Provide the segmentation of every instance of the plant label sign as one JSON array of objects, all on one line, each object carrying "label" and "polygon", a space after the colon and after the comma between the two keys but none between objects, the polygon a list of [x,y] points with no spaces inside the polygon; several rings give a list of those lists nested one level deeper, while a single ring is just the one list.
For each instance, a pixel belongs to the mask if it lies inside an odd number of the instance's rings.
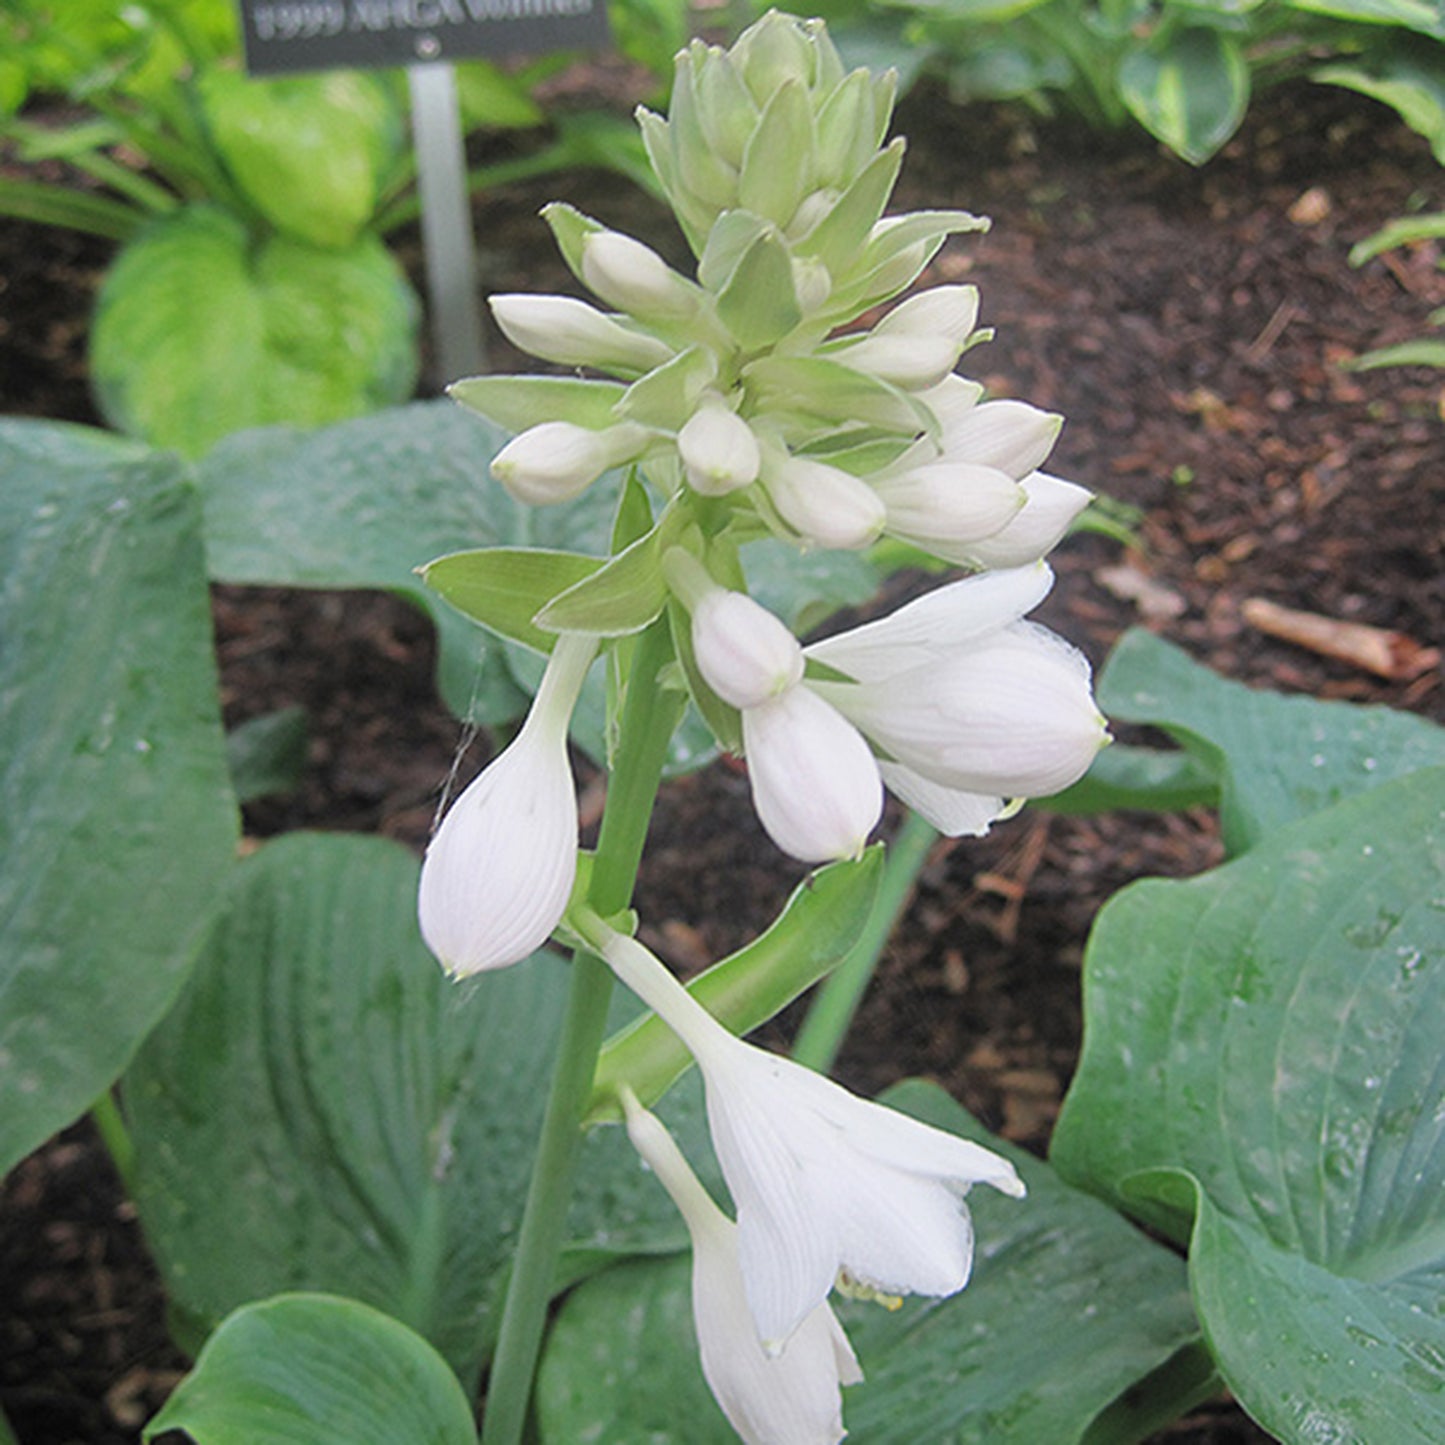
[{"label": "plant label sign", "polygon": [[608,37],[604,0],[239,0],[247,70],[255,75],[302,71],[403,66],[451,61],[478,55],[538,54],[605,44]]}]

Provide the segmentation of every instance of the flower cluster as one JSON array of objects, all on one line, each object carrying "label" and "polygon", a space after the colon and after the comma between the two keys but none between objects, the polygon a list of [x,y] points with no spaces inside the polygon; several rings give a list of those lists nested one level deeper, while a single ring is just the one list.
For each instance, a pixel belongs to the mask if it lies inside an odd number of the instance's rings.
[{"label": "flower cluster", "polygon": [[[569,558],[554,596],[515,636],[528,644],[555,633],[542,686],[519,736],[456,801],[426,851],[418,906],[424,938],[448,969],[460,975],[517,963],[565,922],[663,1019],[693,1054],[704,1079],[712,1140],[737,1211],[734,1223],[711,1202],[662,1126],[623,1089],[629,1136],[682,1210],[694,1243],[694,1308],[705,1376],[744,1441],[831,1445],[843,1436],[839,1390],[859,1368],[826,1301],[836,1281],[875,1297],[952,1294],[967,1283],[973,1238],[962,1196],[978,1181],[1017,1197],[1024,1190],[1006,1159],[882,1108],[730,1035],[641,946],[575,897],[577,813],[566,742],[569,717],[594,656],[613,639],[651,627],[722,746],[745,755],[758,818],[780,849],[808,863],[858,856],[880,818],[886,787],[947,834],[980,833],[1027,797],[1051,794],[1079,778],[1106,737],[1082,657],[1027,617],[1053,585],[1044,558],[1088,500],[1086,490],[1043,471],[1061,419],[1022,402],[990,399],[954,369],[981,332],[974,288],[941,285],[893,305],[867,328],[858,325],[909,287],[947,237],[986,224],[959,210],[883,216],[901,163],[902,141],[885,143],[893,81],[844,70],[820,23],[768,14],[726,51],[698,43],[679,56],[671,116],[639,115],[650,158],[698,261],[686,276],[648,247],[560,204],[544,212],[570,268],[606,309],[563,296],[493,298],[496,321],[517,346],[576,375],[471,378],[452,387],[455,397],[518,434],[492,461],[493,474],[520,500],[540,505],[574,498],[610,468],[631,464],[662,504],[651,529],[606,562]],[[804,548],[865,548],[885,535],[969,572],[879,619],[806,645],[746,592],[742,548],[770,535]],[[526,576],[548,575],[558,554],[527,553]],[[655,680],[630,678],[621,649],[615,678],[628,690]]]}]

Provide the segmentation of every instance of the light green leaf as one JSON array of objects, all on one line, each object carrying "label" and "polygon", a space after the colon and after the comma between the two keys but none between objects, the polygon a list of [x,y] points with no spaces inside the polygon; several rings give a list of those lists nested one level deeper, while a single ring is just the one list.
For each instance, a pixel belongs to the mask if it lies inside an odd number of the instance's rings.
[{"label": "light green leaf", "polygon": [[1445,1434],[1445,1325],[1438,1308],[1445,1277],[1445,1110],[1442,1106],[1439,1020],[1445,1012],[1445,767],[1404,776],[1274,832],[1232,864],[1189,882],[1147,881],[1117,895],[1100,915],[1085,959],[1085,1050],[1055,1135],[1051,1156],[1060,1173],[1181,1237],[1196,1210],[1190,1277],[1202,1321],[1230,1387],[1254,1417],[1285,1441],[1353,1440],[1425,1445]]},{"label": "light green leaf", "polygon": [[1191,661],[1185,652],[1143,630],[1131,630],[1115,647],[1098,682],[1100,708],[1113,720],[1160,726],[1217,775],[1221,789],[1221,815],[1226,845],[1233,854],[1250,847],[1271,830],[1344,798],[1425,766],[1445,762],[1445,731],[1417,716],[1388,709],[1258,691],[1223,678]]},{"label": "light green leaf", "polygon": [[812,111],[804,84],[791,79],[773,90],[749,139],[738,178],[738,205],[781,226],[788,225],[807,191],[813,165],[814,138]]},{"label": "light green leaf", "polygon": [[538,627],[533,620],[555,597],[599,571],[603,561],[574,553],[532,549],[494,548],[450,554],[420,568],[425,584],[467,616],[500,635],[540,652],[550,652],[558,634]]},{"label": "light green leaf", "polygon": [[[1196,1369],[1157,1405],[1164,1420],[1198,1391],[1197,1331],[1179,1258],[1143,1238],[1113,1212],[1058,1182],[1046,1165],[988,1135],[937,1087],[913,1080],[883,1096],[887,1104],[1009,1155],[1029,1186],[1026,1201],[1012,1201],[982,1189],[969,1196],[980,1247],[973,1280],[963,1293],[947,1301],[911,1300],[895,1315],[868,1304],[841,1308],[866,1378],[845,1395],[845,1420],[857,1445],[908,1445],[945,1440],[955,1445],[1069,1445],[1089,1438],[1090,1426],[1115,1400],[1182,1352],[1196,1356]],[[539,1378],[538,1409],[543,1445],[590,1439],[646,1439],[653,1445],[730,1445],[734,1440],[701,1377],[691,1323],[688,1259],[632,1263],[599,1275],[567,1297],[549,1337]]]},{"label": "light green leaf", "polygon": [[799,255],[815,257],[835,275],[842,276],[864,246],[871,230],[882,214],[896,182],[903,159],[904,146],[901,138],[891,144],[868,165],[818,223],[796,245]]},{"label": "light green leaf", "polygon": [[170,1002],[191,963],[237,841],[237,818],[224,759],[198,501],[177,458],[140,452],[101,433],[23,421],[0,421],[0,741],[4,802],[0,814],[0,1173],[80,1113],[111,1083]]},{"label": "light green leaf", "polygon": [[342,71],[261,79],[219,66],[205,69],[197,83],[205,122],[220,158],[259,213],[284,234],[317,247],[337,249],[351,247],[372,217],[382,184],[402,145],[402,124],[398,108],[380,79],[362,72]]},{"label": "light green leaf", "polygon": [[142,1434],[146,1443],[169,1431],[183,1431],[198,1445],[320,1445],[320,1441],[346,1441],[348,1445],[476,1445],[472,1408],[446,1362],[418,1335],[391,1317],[354,1300],[322,1294],[287,1294],[235,1311],[208,1342],[193,1369]]},{"label": "light green leaf", "polygon": [[1419,241],[1445,239],[1445,211],[1426,214],[1400,217],[1390,222],[1378,231],[1352,247],[1348,255],[1351,266],[1360,266],[1383,252]]},{"label": "light green leaf", "polygon": [[718,314],[744,351],[753,352],[772,345],[797,327],[803,319],[794,288],[791,258],[787,247],[778,234],[768,231],[759,234],[744,253],[718,297]]},{"label": "light green leaf", "polygon": [[679,430],[693,414],[704,391],[714,383],[717,375],[717,358],[709,347],[691,346],[629,386],[624,397],[617,403],[617,415],[645,425],[671,431]]},{"label": "light green leaf", "polygon": [[1445,367],[1445,339],[1419,338],[1414,340],[1368,352],[1355,359],[1350,365],[1350,369],[1362,371],[1394,366],[1429,366],[1439,368]]},{"label": "light green leaf", "polygon": [[[395,843],[351,835],[292,834],[268,844],[241,864],[192,980],[125,1078],[124,1103],[135,1140],[135,1200],[175,1308],[205,1331],[241,1304],[295,1287],[342,1293],[383,1309],[427,1338],[467,1382],[473,1379],[495,1333],[500,1279],[511,1254],[567,993],[566,966],[543,952],[517,966],[458,984],[447,979],[420,942],[415,919],[418,861]],[[587,1140],[569,1230],[572,1276],[622,1251],[676,1248],[681,1236],[665,1200],[656,1203],[621,1131],[608,1128]],[[694,1138],[702,1123],[695,1089],[678,1097],[673,1118]]]},{"label": "light green leaf", "polygon": [[855,422],[900,432],[935,431],[938,424],[930,411],[908,394],[883,381],[834,361],[816,357],[767,356],[744,369],[744,383],[758,408],[801,412],[833,425]]},{"label": "light green leaf", "polygon": [[439,686],[457,715],[485,722],[509,721],[525,706],[525,697],[489,635],[429,592],[413,569],[460,548],[523,545],[563,551],[604,552],[609,534],[613,490],[601,481],[572,503],[536,510],[518,503],[488,475],[487,462],[505,442],[505,433],[446,401],[402,408],[310,433],[282,427],[228,439],[199,465],[211,570],[216,579],[247,584],[331,588],[379,588],[399,593],[429,611],[440,630]]},{"label": "light green leaf", "polygon": [[325,252],[276,235],[257,245],[237,218],[205,205],[186,207],[153,223],[124,248],[102,285],[91,341],[93,381],[100,407],[111,423],[155,443],[195,456],[234,430],[284,421],[315,424],[357,415],[405,398],[415,381],[417,300],[396,260],[371,237],[345,251]]},{"label": "light green leaf", "polygon": [[1137,120],[1166,145],[1193,164],[1202,164],[1224,144],[1238,127],[1248,106],[1250,83],[1249,67],[1235,38],[1217,28],[1189,27],[1169,30],[1165,36],[1126,53],[1118,68],[1118,83],[1123,100]]},{"label": "light green leaf", "polygon": [[515,433],[544,422],[565,419],[584,427],[600,429],[617,421],[615,408],[627,389],[622,383],[565,377],[525,376],[481,376],[453,382],[447,389],[448,395],[492,423]]},{"label": "light green leaf", "polygon": [[1439,40],[1445,40],[1445,16],[1432,0],[1287,0],[1293,9],[1352,21],[1410,28]]},{"label": "light green leaf", "polygon": [[[1314,80],[1355,90],[1393,108],[1403,121],[1429,142],[1437,161],[1445,165],[1445,59],[1438,46],[1395,46],[1371,53],[1356,62],[1322,65],[1311,73]],[[1437,37],[1445,40],[1445,19],[1436,14]]]},{"label": "light green leaf", "polygon": [[521,80],[502,71],[488,61],[472,60],[455,66],[458,101],[464,130],[481,129],[524,129],[544,124],[547,117]]}]

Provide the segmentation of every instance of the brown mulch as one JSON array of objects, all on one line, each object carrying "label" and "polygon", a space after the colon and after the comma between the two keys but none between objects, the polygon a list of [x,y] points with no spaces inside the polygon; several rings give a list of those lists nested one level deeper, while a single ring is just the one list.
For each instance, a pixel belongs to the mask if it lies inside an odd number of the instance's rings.
[{"label": "brown mulch", "polygon": [[[1060,584],[1040,616],[1100,661],[1124,627],[1144,622],[1230,677],[1287,691],[1389,704],[1445,719],[1439,666],[1389,680],[1259,632],[1243,616],[1250,597],[1395,631],[1422,647],[1445,638],[1445,480],[1441,374],[1421,369],[1349,373],[1342,361],[1418,333],[1445,295],[1436,247],[1426,244],[1351,270],[1348,248],[1396,215],[1445,206],[1440,173],[1424,144],[1371,102],[1302,87],[1262,98],[1225,154],[1196,172],[1131,138],[1108,142],[1071,126],[949,108],[935,94],[912,97],[897,126],[912,141],[899,205],[960,205],[994,216],[993,233],[949,247],[937,277],[977,280],[996,340],[968,361],[993,390],[1063,410],[1070,420],[1050,467],[1140,511],[1136,549],[1086,535],[1055,555]],[[1003,1135],[1042,1152],[1078,1052],[1080,951],[1093,913],[1114,890],[1141,874],[1190,875],[1220,859],[1215,819],[1203,810],[1172,816],[1051,817],[1030,811],[989,838],[936,847],[839,1064],[842,1078],[868,1092],[911,1074],[929,1074]],[[80,1125],[14,1170],[0,1196],[0,1399],[26,1445],[129,1445],[185,1363],[166,1342],[163,1301],[132,1214],[90,1130]],[[308,709],[312,751],[301,788],[248,809],[248,828],[259,836],[301,826],[375,831],[420,845],[459,742],[459,728],[433,701],[428,626],[395,599],[219,588],[215,617],[228,721],[299,703]],[[652,941],[685,971],[743,942],[769,920],[801,870],[779,858],[752,820],[744,775],[727,761],[666,788],[638,893]],[[0,234],[0,391],[7,411],[94,421],[86,391],[82,336],[107,246],[10,222]],[[555,193],[624,228],[651,232],[658,211],[610,178],[580,175],[483,198],[476,209],[491,291],[568,286],[534,211]],[[1239,1445],[1267,1438],[1225,1402],[1156,1437],[1200,1445]]]}]

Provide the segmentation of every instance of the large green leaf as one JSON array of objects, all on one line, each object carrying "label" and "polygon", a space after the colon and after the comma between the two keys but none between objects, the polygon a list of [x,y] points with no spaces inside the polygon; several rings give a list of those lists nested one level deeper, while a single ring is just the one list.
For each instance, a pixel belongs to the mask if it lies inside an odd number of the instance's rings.
[{"label": "large green leaf", "polygon": [[[126,1075],[124,1100],[136,1143],[135,1190],[141,1218],[176,1307],[202,1333],[241,1304],[297,1287],[343,1293],[384,1309],[431,1341],[465,1380],[473,1377],[494,1333],[498,1285],[513,1243],[567,992],[566,967],[552,954],[460,984],[448,981],[420,942],[415,920],[417,860],[396,844],[357,836],[292,834],[264,847],[240,866],[189,986]],[[569,1234],[573,1277],[620,1252],[678,1247],[680,1230],[639,1169],[620,1130],[605,1128],[587,1139]],[[700,1094],[680,1091],[672,1117],[695,1135],[702,1127]]]},{"label": "large green leaf", "polygon": [[193,456],[236,430],[286,421],[310,425],[339,420],[405,399],[415,382],[417,301],[399,264],[376,239],[364,236],[344,251],[326,251],[277,235],[257,244],[237,218],[210,206],[194,204],[154,222],[125,247],[102,285],[90,344],[93,382],[100,407],[112,425]]},{"label": "large green leaf", "polygon": [[220,727],[197,499],[175,458],[142,454],[80,429],[13,420],[0,425],[0,755],[3,771],[0,848],[0,1172],[82,1111],[119,1073],[179,987],[234,849],[237,828]]},{"label": "large green leaf", "polygon": [[422,585],[415,569],[461,548],[515,544],[605,554],[615,493],[606,484],[595,485],[574,502],[537,510],[516,502],[488,473],[488,464],[507,436],[486,421],[446,401],[405,407],[309,433],[283,427],[231,438],[200,463],[210,567],[216,579],[239,583],[338,588],[381,588],[399,593],[430,611],[440,631],[439,685],[457,715],[491,723],[509,720],[525,709],[526,696],[491,635],[469,622]]},{"label": "large green leaf", "polygon": [[1225,841],[1231,852],[1244,851],[1272,829],[1419,768],[1445,762],[1445,731],[1417,716],[1388,709],[1258,691],[1225,679],[1192,661],[1185,652],[1142,630],[1133,630],[1120,640],[1098,681],[1099,706],[1114,720],[1159,726],[1214,771],[1221,783],[1221,812]]},{"label": "large green leaf", "polygon": [[[895,1315],[868,1304],[841,1310],[865,1372],[865,1382],[845,1397],[849,1439],[859,1445],[913,1445],[922,1441],[970,1445],[1065,1445],[1086,1439],[1093,1420],[1183,1350],[1197,1367],[1175,1383],[1178,1393],[1154,1401],[1162,1419],[1185,1402],[1209,1370],[1198,1361],[1197,1331],[1180,1259],[1142,1236],[1110,1209],[1059,1183],[1046,1165],[988,1135],[936,1086],[912,1080],[884,1096],[892,1106],[1008,1154],[1030,1188],[1025,1202],[1006,1200],[985,1189],[970,1196],[980,1248],[974,1279],[963,1293],[948,1301],[911,1300]],[[687,1258],[626,1264],[595,1277],[567,1297],[547,1344],[539,1382],[539,1418],[544,1445],[585,1440],[647,1440],[652,1445],[727,1445],[735,1439],[707,1392],[694,1352]]]},{"label": "large green leaf", "polygon": [[252,205],[283,234],[315,246],[337,250],[353,244],[372,217],[383,184],[400,152],[403,132],[398,108],[381,80],[362,72],[342,71],[261,79],[224,67],[206,69],[198,85],[204,119],[218,154]]},{"label": "large green leaf", "polygon": [[422,1339],[397,1320],[353,1300],[321,1294],[289,1294],[242,1308],[228,1318],[207,1344],[195,1366],[143,1433],[147,1443],[170,1430],[184,1431],[197,1445],[318,1445],[324,1440],[356,1445],[475,1445],[476,1435],[469,1401],[443,1359]]},{"label": "large green leaf", "polygon": [[1137,120],[1174,151],[1196,165],[1210,158],[1237,129],[1247,108],[1250,88],[1249,67],[1236,38],[1219,29],[1198,26],[1168,30],[1165,36],[1131,50],[1120,63],[1117,79],[1123,100]]},{"label": "large green leaf", "polygon": [[1405,776],[1275,832],[1230,865],[1188,882],[1149,881],[1124,890],[1101,912],[1085,960],[1086,1029],[1083,1057],[1054,1138],[1052,1158],[1060,1172],[1182,1238],[1193,1224],[1191,1280],[1203,1323],[1229,1385],[1256,1418],[1285,1441],[1431,1442],[1445,1437],[1445,1320],[1438,1309],[1445,1280],[1445,1132],[1440,1021],[1445,1015],[1445,768]]},{"label": "large green leaf", "polygon": [[1445,40],[1445,17],[1435,0],[1286,0],[1295,9],[1347,20],[1413,29],[1438,40]]}]

